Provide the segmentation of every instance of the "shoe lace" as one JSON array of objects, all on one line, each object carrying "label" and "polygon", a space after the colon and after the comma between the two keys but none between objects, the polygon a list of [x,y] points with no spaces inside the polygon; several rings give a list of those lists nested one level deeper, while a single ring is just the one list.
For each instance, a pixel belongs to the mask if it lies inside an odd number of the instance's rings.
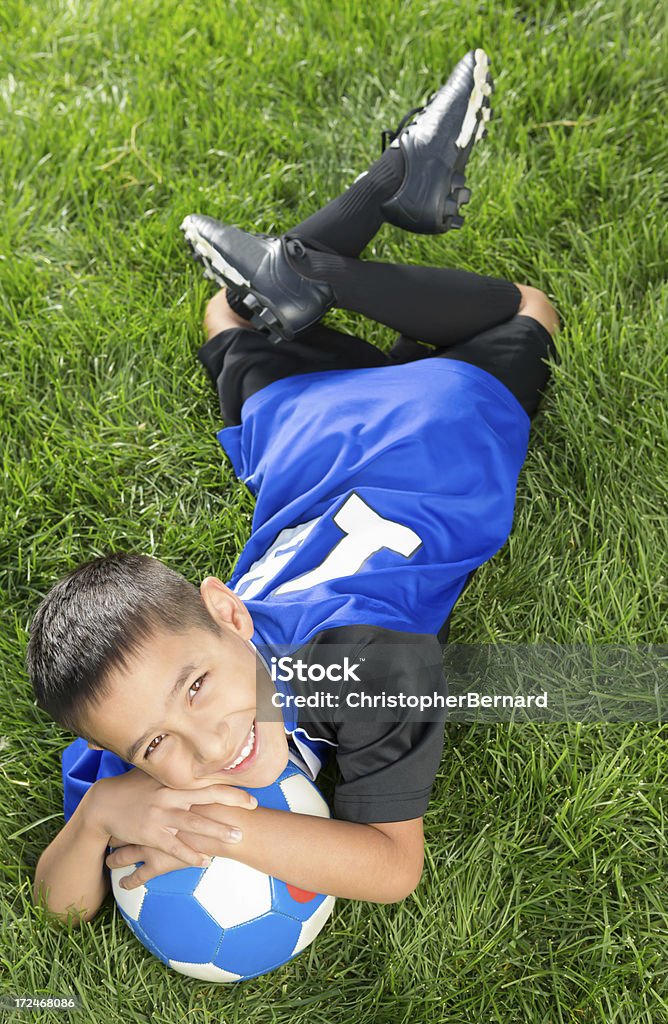
[{"label": "shoe lace", "polygon": [[401,132],[408,124],[415,115],[420,113],[425,110],[427,105],[434,99],[436,93],[432,93],[429,97],[427,101],[424,105],[413,108],[404,116],[395,130],[385,129],[381,130],[381,156],[385,151],[387,146],[397,138]]}]

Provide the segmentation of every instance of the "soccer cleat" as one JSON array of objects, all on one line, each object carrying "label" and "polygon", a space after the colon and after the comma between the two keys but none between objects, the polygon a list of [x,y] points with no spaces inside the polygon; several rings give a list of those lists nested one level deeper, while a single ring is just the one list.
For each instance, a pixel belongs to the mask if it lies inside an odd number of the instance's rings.
[{"label": "soccer cleat", "polygon": [[221,223],[207,216],[193,214],[186,217],[180,227],[197,260],[203,264],[205,276],[239,296],[253,326],[268,335],[270,341],[291,340],[296,334],[317,323],[334,302],[334,294],[329,286],[301,276],[290,265],[288,257],[289,247],[300,243],[261,234],[252,234]]},{"label": "soccer cleat", "polygon": [[424,107],[409,112],[394,132],[382,132],[384,149],[388,138],[393,146],[399,146],[405,161],[404,180],[397,193],[382,205],[385,218],[389,223],[409,231],[425,234],[438,234],[463,225],[463,217],[459,214],[460,207],[469,201],[471,193],[465,186],[464,171],[474,144],[487,135],[486,125],[491,117],[490,98],[495,86],[489,72],[489,59],[484,50],[479,48],[468,52],[458,63],[444,86],[433,95]]}]

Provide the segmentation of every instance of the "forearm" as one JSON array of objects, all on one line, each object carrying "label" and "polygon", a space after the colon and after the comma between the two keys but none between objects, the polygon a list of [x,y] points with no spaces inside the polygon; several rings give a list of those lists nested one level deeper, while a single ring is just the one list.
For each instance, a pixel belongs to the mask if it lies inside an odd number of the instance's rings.
[{"label": "forearm", "polygon": [[[260,807],[253,810],[225,807],[225,821],[241,828],[242,840],[232,845],[189,832],[179,832],[179,837],[202,853],[227,857],[239,861],[300,888],[344,898],[386,903],[404,898],[413,887],[408,867],[402,860],[392,839],[372,826]],[[215,805],[198,808],[198,812],[215,818]]]},{"label": "forearm", "polygon": [[91,812],[94,785],[85,795],[67,823],[41,855],[35,870],[33,897],[35,904],[41,903],[65,921],[71,912],[73,924],[79,924],[81,920],[90,920],[102,905],[109,888],[109,882],[104,863],[105,852],[109,837],[104,835],[96,818]]}]

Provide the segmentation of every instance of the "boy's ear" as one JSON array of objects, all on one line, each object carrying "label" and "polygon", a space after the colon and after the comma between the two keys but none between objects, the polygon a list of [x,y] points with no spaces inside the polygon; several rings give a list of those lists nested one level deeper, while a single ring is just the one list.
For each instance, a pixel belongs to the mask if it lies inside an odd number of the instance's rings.
[{"label": "boy's ear", "polygon": [[200,585],[200,594],[212,618],[220,625],[229,627],[238,633],[245,639],[250,639],[254,633],[254,627],[250,613],[241,599],[216,577],[209,576],[204,579]]}]

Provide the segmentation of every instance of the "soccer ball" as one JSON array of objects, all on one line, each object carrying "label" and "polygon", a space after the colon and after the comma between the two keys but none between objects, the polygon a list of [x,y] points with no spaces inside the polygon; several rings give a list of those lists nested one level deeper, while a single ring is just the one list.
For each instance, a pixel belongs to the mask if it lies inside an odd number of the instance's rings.
[{"label": "soccer ball", "polygon": [[[143,862],[111,870],[112,889],[120,913],[134,934],[153,955],[178,972],[207,982],[234,982],[252,978],[281,966],[306,948],[320,931],[333,910],[335,897],[305,891],[229,858],[216,856],[208,868],[185,867],[160,875],[131,890],[121,888],[119,882]],[[317,788],[300,768],[291,762],[271,786],[246,790],[256,796],[260,806],[324,817],[330,817],[328,805]]]}]

